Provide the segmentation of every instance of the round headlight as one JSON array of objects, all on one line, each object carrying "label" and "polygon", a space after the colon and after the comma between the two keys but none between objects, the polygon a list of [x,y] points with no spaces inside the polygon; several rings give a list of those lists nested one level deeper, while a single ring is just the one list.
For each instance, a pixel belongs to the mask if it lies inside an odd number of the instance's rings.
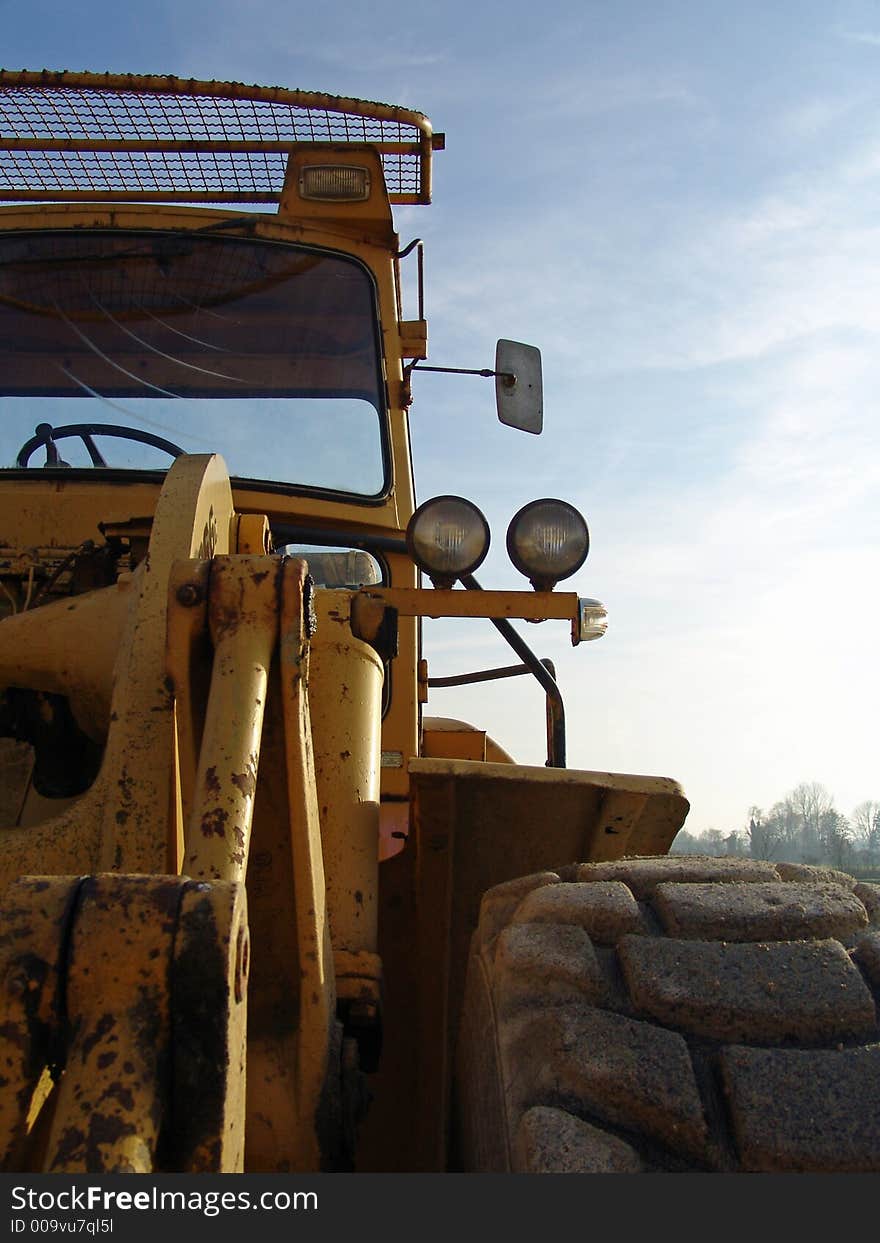
[{"label": "round headlight", "polygon": [[479,509],[468,500],[455,496],[439,496],[423,503],[414,513],[407,527],[406,538],[408,550],[414,561],[431,579],[436,587],[451,587],[458,578],[475,570],[485,558],[490,542],[490,533],[487,521]]},{"label": "round headlight", "polygon": [[585,519],[572,505],[560,500],[544,498],[531,502],[518,511],[510,523],[507,534],[507,549],[514,566],[529,579],[536,590],[551,590],[557,582],[574,574],[584,562],[589,550],[589,534]]}]

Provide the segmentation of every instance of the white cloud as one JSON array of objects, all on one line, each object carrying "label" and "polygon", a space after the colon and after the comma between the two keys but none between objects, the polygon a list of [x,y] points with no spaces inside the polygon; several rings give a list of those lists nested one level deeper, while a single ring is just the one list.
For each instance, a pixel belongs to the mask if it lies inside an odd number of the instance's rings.
[{"label": "white cloud", "polygon": [[782,111],[772,127],[774,140],[781,138],[798,143],[811,143],[825,136],[828,130],[845,119],[852,119],[862,105],[869,106],[868,102],[855,93],[808,99]]},{"label": "white cloud", "polygon": [[840,31],[838,36],[848,41],[866,45],[880,47],[880,34],[866,31]]},{"label": "white cloud", "polygon": [[640,110],[666,106],[696,110],[704,105],[683,76],[638,72],[612,74],[586,71],[580,66],[576,72],[562,73],[547,85],[535,103],[532,116],[543,121],[554,115],[582,119],[625,110]]}]

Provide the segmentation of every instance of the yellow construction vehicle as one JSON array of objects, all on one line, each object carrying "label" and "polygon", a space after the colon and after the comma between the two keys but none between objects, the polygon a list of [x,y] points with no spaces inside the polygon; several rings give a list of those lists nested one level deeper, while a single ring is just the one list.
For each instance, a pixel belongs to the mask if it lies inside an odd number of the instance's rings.
[{"label": "yellow construction vehicle", "polygon": [[[449,494],[416,506],[407,426],[413,375],[428,359],[419,243],[401,250],[391,205],[429,202],[432,154],[443,142],[419,112],[297,91],[160,78],[0,72],[0,406],[4,459],[0,480],[0,876],[0,1132],[5,1170],[64,1172],[415,1170],[859,1170],[880,1168],[880,893],[839,873],[752,861],[668,857],[689,805],[674,780],[567,768],[560,689],[510,621],[564,620],[577,644],[603,634],[605,608],[555,586],[579,570],[588,549],[587,524],[570,504],[541,497],[515,515],[507,534],[509,553],[530,584],[521,591],[482,590],[474,577],[488,546],[488,524],[470,500]],[[420,648],[420,618],[456,617],[498,627],[514,648],[517,663],[459,680],[533,674],[547,693],[548,765],[522,767],[478,727],[425,713],[432,681]],[[540,358],[531,347],[501,340],[493,369],[499,417],[532,434],[541,428]],[[412,263],[418,314],[405,317],[401,269]]]}]

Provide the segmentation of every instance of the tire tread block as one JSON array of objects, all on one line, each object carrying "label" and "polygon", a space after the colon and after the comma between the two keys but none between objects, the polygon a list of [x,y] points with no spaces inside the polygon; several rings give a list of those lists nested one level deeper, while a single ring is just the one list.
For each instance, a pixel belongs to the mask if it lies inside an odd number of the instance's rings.
[{"label": "tire tread block", "polygon": [[734,882],[738,884],[779,881],[779,872],[771,862],[694,856],[660,856],[581,864],[577,870],[577,879],[580,883],[615,880],[624,881],[638,899],[649,898],[658,885],[665,882],[712,883]]},{"label": "tire tread block", "polygon": [[855,961],[860,967],[874,988],[880,991],[880,931],[871,931],[860,938],[853,956]]},{"label": "tire tread block", "polygon": [[810,1044],[834,1043],[841,1040],[877,1037],[877,1017],[873,999],[857,968],[837,941],[742,944],[669,940],[661,938],[625,937],[619,946],[619,959],[635,1010],[689,1034],[720,1041],[780,1043],[800,1041]]},{"label": "tire tread block", "polygon": [[849,890],[854,890],[856,883],[855,879],[848,874],[832,867],[779,861],[775,865],[780,877],[785,881],[801,881],[810,883],[823,882],[838,884]]},{"label": "tire tread block", "polygon": [[507,924],[525,896],[533,890],[557,884],[560,879],[555,872],[547,871],[532,874],[502,883],[486,891],[481,900],[478,925],[480,942],[483,947],[490,945]]},{"label": "tire tread block", "polygon": [[759,882],[752,884],[723,886],[701,883],[659,884],[653,898],[653,907],[665,931],[672,937],[712,940],[736,941],[795,940],[805,938],[850,938],[868,925],[868,917],[864,905],[855,894],[841,886],[829,883]]},{"label": "tire tread block", "polygon": [[496,1005],[501,1015],[530,1004],[538,994],[543,1005],[575,1001],[600,1001],[605,995],[604,978],[591,941],[582,928],[575,925],[536,924],[510,924],[497,939],[494,962]]},{"label": "tire tread block", "polygon": [[601,945],[613,945],[623,934],[644,932],[644,926],[640,910],[630,889],[620,881],[599,881],[588,885],[575,883],[561,883],[532,890],[522,901],[513,916],[513,923],[544,923],[573,924],[582,927],[594,942]]},{"label": "tire tread block", "polygon": [[520,1121],[513,1149],[513,1168],[516,1173],[640,1173],[645,1169],[640,1155],[634,1148],[620,1139],[562,1110],[550,1107],[538,1106],[526,1111]]},{"label": "tire tread block", "polygon": [[680,1035],[612,1013],[588,1007],[561,1007],[531,1013],[502,1025],[500,1040],[508,1116],[515,1119],[534,1105],[562,1106],[578,1114],[631,1132],[649,1135],[677,1153],[710,1160],[714,1151],[687,1046]]},{"label": "tire tread block", "polygon": [[679,1169],[767,1171],[855,1171],[880,1169],[880,1048],[876,1015],[880,1004],[880,886],[839,880],[825,868],[690,856],[575,864],[499,886],[486,894],[468,980],[458,1079],[463,1111],[465,1168],[487,1170],[581,1171]]},{"label": "tire tread block", "polygon": [[843,1050],[792,1050],[728,1047],[721,1055],[722,1074],[733,1120],[734,1132],[744,1169],[756,1172],[867,1172],[880,1170],[880,1044]]},{"label": "tire tread block", "polygon": [[854,886],[854,892],[864,905],[868,914],[870,925],[880,928],[880,884],[869,882],[860,882]]}]

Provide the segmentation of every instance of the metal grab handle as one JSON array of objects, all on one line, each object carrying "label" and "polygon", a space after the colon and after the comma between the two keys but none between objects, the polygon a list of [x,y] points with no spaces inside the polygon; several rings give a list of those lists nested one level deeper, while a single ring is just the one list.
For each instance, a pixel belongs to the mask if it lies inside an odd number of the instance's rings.
[{"label": "metal grab handle", "polygon": [[[441,677],[428,677],[427,682],[428,687],[447,688],[531,674],[533,670],[528,665],[520,664],[471,672],[471,673]],[[547,735],[548,755],[547,766],[560,767],[565,765],[553,764],[557,712],[562,707],[560,695],[547,693]],[[543,657],[540,662],[555,681],[556,673],[553,661]],[[563,726],[563,748],[564,746],[564,724]]]},{"label": "metal grab handle", "polygon": [[[560,690],[554,676],[542,661],[538,659],[524,640],[506,619],[491,618],[491,622],[543,688],[547,696],[548,736],[548,758],[545,766],[566,768],[566,742],[564,706]],[[473,575],[464,575],[460,580],[467,590],[483,590]]]}]

